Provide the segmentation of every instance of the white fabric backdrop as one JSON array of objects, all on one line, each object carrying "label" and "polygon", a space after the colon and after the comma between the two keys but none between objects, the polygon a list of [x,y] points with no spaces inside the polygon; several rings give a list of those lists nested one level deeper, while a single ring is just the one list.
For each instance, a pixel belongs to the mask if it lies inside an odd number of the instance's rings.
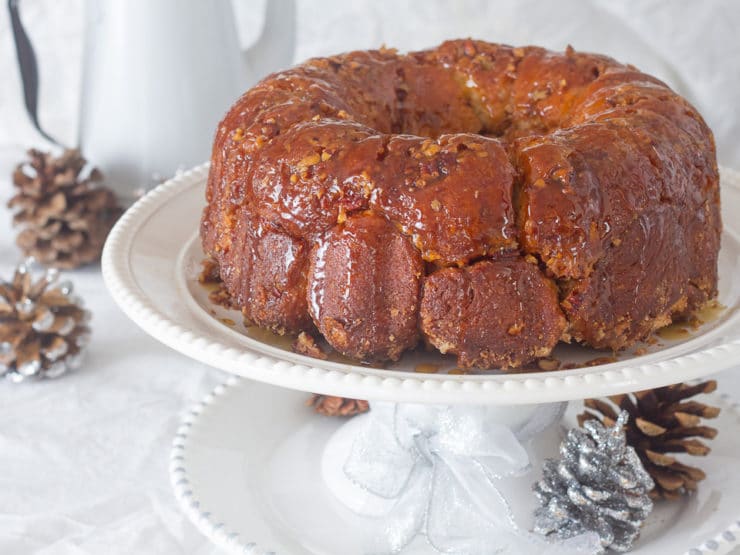
[{"label": "white fabric backdrop", "polygon": [[[0,553],[90,554],[95,553],[207,553],[216,552],[179,512],[169,488],[167,466],[170,443],[181,413],[225,378],[221,373],[182,357],[150,339],[124,317],[107,296],[97,266],[70,275],[95,315],[93,340],[83,369],[58,381],[18,386],[0,383]],[[721,163],[740,169],[740,111],[737,104],[740,91],[740,3],[730,0],[663,2],[659,0],[610,1],[462,0],[357,0],[299,0],[296,60],[351,49],[376,47],[383,43],[404,50],[434,45],[445,39],[466,36],[514,44],[534,43],[558,49],[570,43],[577,49],[600,51],[659,75],[695,103],[715,132]],[[36,46],[41,70],[40,119],[52,134],[71,144],[75,143],[81,54],[82,0],[22,0],[22,15]],[[28,146],[44,146],[24,114],[7,15],[3,10],[0,19],[0,202],[4,205],[10,193],[9,174]],[[243,44],[248,44],[259,30],[264,0],[235,2]],[[18,258],[7,212],[0,219],[0,275],[7,277]],[[722,387],[740,392],[740,381],[729,372],[722,375]]]}]

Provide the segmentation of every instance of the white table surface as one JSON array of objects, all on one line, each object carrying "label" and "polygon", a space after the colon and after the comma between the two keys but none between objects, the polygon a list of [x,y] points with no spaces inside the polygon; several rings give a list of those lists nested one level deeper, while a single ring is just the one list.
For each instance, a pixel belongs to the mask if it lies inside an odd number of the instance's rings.
[{"label": "white table surface", "polygon": [[[92,342],[82,369],[59,380],[21,385],[0,382],[0,554],[209,553],[216,552],[179,511],[169,486],[167,467],[171,441],[181,414],[226,377],[222,373],[189,360],[148,338],[117,309],[104,288],[98,265],[68,274],[94,314]],[[446,38],[468,36],[515,44],[535,43],[559,49],[571,42],[577,49],[601,51],[658,74],[693,100],[715,132],[721,164],[740,168],[740,38],[740,3],[731,0],[663,2],[656,0],[565,2],[450,0],[363,0],[358,2],[299,0],[296,60],[349,49],[375,47],[383,43],[405,50],[434,45]],[[41,118],[52,134],[74,143],[81,46],[81,0],[22,0],[23,16],[38,49],[42,80]],[[3,206],[11,193],[9,173],[27,148],[45,146],[28,122],[22,104],[6,12],[0,15],[0,195]],[[7,278],[20,255],[14,246],[9,211],[0,208],[0,275]],[[243,42],[247,44],[260,24],[259,10],[264,2],[245,2],[237,5]],[[720,388],[740,395],[740,379],[733,370],[720,374]]]}]

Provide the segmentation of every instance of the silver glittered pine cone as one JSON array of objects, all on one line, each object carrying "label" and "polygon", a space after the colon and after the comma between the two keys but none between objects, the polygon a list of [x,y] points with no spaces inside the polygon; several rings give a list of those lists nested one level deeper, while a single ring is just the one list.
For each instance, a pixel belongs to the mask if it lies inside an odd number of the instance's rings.
[{"label": "silver glittered pine cone", "polygon": [[81,354],[89,339],[90,329],[88,325],[90,313],[82,308],[80,299],[72,295],[72,285],[68,282],[58,282],[58,270],[50,269],[39,279],[33,281],[31,273],[32,259],[18,266],[11,281],[0,281],[0,375],[16,383],[31,378],[51,378],[56,377],[79,365]]},{"label": "silver glittered pine cone", "polygon": [[642,525],[654,506],[649,495],[654,485],[633,448],[627,445],[623,429],[629,414],[623,410],[614,426],[606,427],[595,419],[584,423],[585,430],[580,428],[571,429],[560,446],[560,460],[549,459],[544,462],[542,479],[533,486],[541,506],[535,512],[535,531],[548,537],[562,540],[589,532],[597,533],[603,548],[623,552],[629,551],[638,537]]}]

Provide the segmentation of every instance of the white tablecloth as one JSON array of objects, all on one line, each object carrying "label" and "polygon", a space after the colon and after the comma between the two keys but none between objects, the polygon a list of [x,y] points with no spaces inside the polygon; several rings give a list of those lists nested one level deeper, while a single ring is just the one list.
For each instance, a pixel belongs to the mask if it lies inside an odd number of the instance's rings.
[{"label": "white tablecloth", "polygon": [[[222,373],[189,360],[153,341],[123,316],[108,296],[97,266],[70,274],[94,315],[92,344],[82,369],[57,381],[18,385],[0,382],[0,553],[96,554],[101,553],[210,553],[214,550],[179,511],[169,488],[167,469],[169,446],[181,413],[225,378]],[[507,1],[391,0],[333,1],[299,0],[297,59],[351,49],[376,47],[383,43],[405,50],[433,45],[446,38],[468,36],[515,44],[535,43],[559,49],[571,42],[577,49],[602,51],[658,74],[694,101],[716,133],[721,163],[740,168],[740,115],[738,97],[740,90],[740,5],[733,0],[661,2],[657,0],[566,2]],[[24,18],[38,49],[42,79],[41,118],[53,135],[74,143],[80,61],[81,1],[22,0]],[[22,104],[6,12],[0,15],[0,202],[4,204],[10,193],[9,173],[27,147],[44,145],[28,122]],[[20,255],[13,244],[8,212],[0,209],[0,275],[7,277]],[[260,2],[239,5],[243,41],[247,44],[260,24]],[[740,381],[729,372],[720,376],[722,388],[740,393]]]}]

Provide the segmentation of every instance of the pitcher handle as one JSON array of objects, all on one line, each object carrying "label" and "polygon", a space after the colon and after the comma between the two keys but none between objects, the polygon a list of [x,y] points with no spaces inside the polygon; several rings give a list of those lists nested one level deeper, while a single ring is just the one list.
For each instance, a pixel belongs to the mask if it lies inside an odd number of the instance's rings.
[{"label": "pitcher handle", "polygon": [[32,123],[38,132],[46,139],[56,145],[62,146],[59,142],[49,135],[40,125],[37,114],[39,83],[38,69],[35,54],[30,40],[23,26],[19,12],[19,6],[20,0],[8,0],[8,7],[14,41],[20,73],[26,110]]}]

